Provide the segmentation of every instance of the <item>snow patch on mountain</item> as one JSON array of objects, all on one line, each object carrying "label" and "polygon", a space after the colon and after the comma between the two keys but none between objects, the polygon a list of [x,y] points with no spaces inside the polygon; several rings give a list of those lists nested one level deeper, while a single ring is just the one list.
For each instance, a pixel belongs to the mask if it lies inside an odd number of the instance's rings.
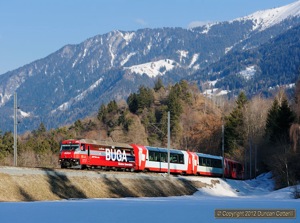
[{"label": "snow patch on mountain", "polygon": [[110,43],[109,46],[109,51],[111,58],[111,66],[112,68],[114,63],[115,57],[115,56],[112,49],[112,45]]},{"label": "snow patch on mountain", "polygon": [[239,76],[240,74],[244,79],[249,80],[253,77],[256,72],[255,66],[248,66],[250,67],[246,67],[246,69],[239,72]]},{"label": "snow patch on mountain", "polygon": [[121,61],[120,64],[122,66],[127,63],[130,58],[136,54],[136,52],[131,52],[133,53],[129,53],[124,60]]},{"label": "snow patch on mountain", "polygon": [[125,70],[129,70],[130,72],[135,73],[142,75],[145,74],[152,78],[157,76],[160,75],[164,75],[167,71],[172,70],[175,66],[179,66],[174,60],[166,59],[162,60],[160,60],[155,62],[151,62],[133,66],[129,67],[124,67]]},{"label": "snow patch on mountain", "polygon": [[86,90],[82,92],[82,93],[78,95],[74,98],[71,98],[69,101],[62,104],[56,109],[52,110],[51,113],[52,114],[56,113],[58,111],[64,111],[70,108],[73,103],[83,100],[88,94],[88,93],[93,91],[103,80],[102,76],[100,79],[99,79],[94,83]]},{"label": "snow patch on mountain", "polygon": [[211,98],[215,96],[219,96],[226,95],[231,92],[227,90],[223,90],[216,88],[212,88],[214,89],[208,89],[203,92],[203,96],[204,95],[207,97]]},{"label": "snow patch on mountain", "polygon": [[203,30],[201,33],[202,34],[206,34],[210,31],[211,27],[219,23],[217,22],[213,22],[215,23],[211,23],[204,25],[204,29]]},{"label": "snow patch on mountain", "polygon": [[135,35],[135,32],[127,32],[124,34],[120,32],[120,33],[126,42],[126,45],[128,45],[131,40],[132,40]]},{"label": "snow patch on mountain", "polygon": [[182,50],[178,50],[177,52],[179,55],[179,61],[182,62],[182,59],[187,57],[188,53],[188,51]]},{"label": "snow patch on mountain", "polygon": [[300,15],[300,0],[285,6],[272,9],[265,10],[256,12],[248,16],[247,16],[233,20],[234,21],[243,21],[252,20],[253,22],[253,30],[257,30],[261,31],[279,23],[284,20],[293,17],[299,17]]},{"label": "snow patch on mountain", "polygon": [[193,56],[190,64],[189,67],[190,68],[194,65],[197,60],[199,56],[199,54],[194,54]]},{"label": "snow patch on mountain", "polygon": [[22,118],[27,118],[31,116],[30,113],[25,112],[21,110],[19,110],[20,114]]}]

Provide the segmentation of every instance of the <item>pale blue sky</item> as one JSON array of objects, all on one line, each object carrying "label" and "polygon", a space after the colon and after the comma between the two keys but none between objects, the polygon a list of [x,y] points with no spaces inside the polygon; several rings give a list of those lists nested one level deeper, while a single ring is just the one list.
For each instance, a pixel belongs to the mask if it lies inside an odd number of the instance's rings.
[{"label": "pale blue sky", "polygon": [[138,29],[146,28],[179,27],[188,28],[192,22],[225,21],[248,15],[256,11],[287,5],[297,0],[0,0],[0,74],[17,68],[38,59],[45,57],[67,44],[76,44],[98,34],[104,34],[113,30],[134,31]]}]

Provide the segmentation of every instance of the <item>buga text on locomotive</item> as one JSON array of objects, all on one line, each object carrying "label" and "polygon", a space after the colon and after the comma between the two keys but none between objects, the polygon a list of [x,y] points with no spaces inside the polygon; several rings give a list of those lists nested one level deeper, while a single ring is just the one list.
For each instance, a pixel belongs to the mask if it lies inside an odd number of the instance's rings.
[{"label": "buga text on locomotive", "polygon": [[104,151],[106,151],[106,160],[116,161],[116,160],[120,162],[127,162],[127,158],[125,150],[123,150],[123,152],[119,149],[108,149],[108,148]]}]

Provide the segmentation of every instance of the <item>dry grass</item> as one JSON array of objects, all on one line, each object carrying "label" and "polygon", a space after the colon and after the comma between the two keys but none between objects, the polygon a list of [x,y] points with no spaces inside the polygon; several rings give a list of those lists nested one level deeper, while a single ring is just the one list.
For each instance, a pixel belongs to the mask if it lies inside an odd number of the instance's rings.
[{"label": "dry grass", "polygon": [[113,175],[108,176],[104,175],[100,177],[80,176],[68,176],[54,170],[45,170],[45,174],[23,174],[11,175],[4,173],[0,173],[0,201],[30,201],[51,200],[55,200],[77,198],[107,198],[130,197],[146,197],[169,196],[192,195],[197,189],[188,182],[172,177],[158,177],[152,176],[144,178],[135,177],[131,178],[114,177]]}]

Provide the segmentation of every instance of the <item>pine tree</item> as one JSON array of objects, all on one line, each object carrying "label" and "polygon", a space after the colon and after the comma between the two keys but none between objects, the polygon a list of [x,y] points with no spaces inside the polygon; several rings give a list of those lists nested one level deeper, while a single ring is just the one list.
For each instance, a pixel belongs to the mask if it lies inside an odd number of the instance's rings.
[{"label": "pine tree", "polygon": [[127,102],[129,109],[131,112],[137,114],[142,112],[145,108],[149,108],[153,105],[154,101],[154,97],[153,90],[149,88],[142,86],[141,86],[137,94],[136,93],[132,94],[128,97]]},{"label": "pine tree", "polygon": [[145,108],[150,108],[154,101],[154,96],[152,90],[149,88],[147,88],[143,86],[139,88],[138,101],[138,108],[139,110],[143,110]]},{"label": "pine tree", "polygon": [[100,108],[97,115],[98,120],[101,121],[105,122],[106,116],[108,112],[107,113],[107,109],[105,105],[103,103],[100,107]]},{"label": "pine tree", "polygon": [[40,124],[37,130],[33,130],[32,132],[34,136],[35,135],[37,137],[43,135],[47,131],[45,126],[44,123],[40,123]]},{"label": "pine tree", "polygon": [[115,100],[113,100],[109,102],[107,106],[107,111],[109,114],[112,113],[116,113],[118,109],[118,106]]},{"label": "pine tree", "polygon": [[279,103],[277,99],[275,99],[271,108],[268,113],[268,115],[266,123],[266,130],[265,128],[267,139],[272,143],[289,143],[289,130],[292,124],[296,119],[296,117],[294,113],[291,109],[285,96],[282,100],[281,105],[279,105]]},{"label": "pine tree", "polygon": [[229,116],[225,117],[225,125],[224,138],[225,150],[228,151],[238,148],[240,146],[244,146],[245,140],[245,133],[244,112],[245,106],[248,101],[244,92],[241,92],[238,97],[236,101],[236,106],[230,114]]},{"label": "pine tree", "polygon": [[162,88],[164,88],[164,86],[161,78],[159,77],[156,81],[154,87],[154,91],[156,92],[160,90]]},{"label": "pine tree", "polygon": [[79,120],[75,121],[74,126],[76,132],[79,133],[83,130],[83,126],[81,120],[77,119]]},{"label": "pine tree", "polygon": [[274,99],[272,106],[268,112],[266,123],[265,134],[266,132],[266,137],[269,141],[274,142],[276,141],[276,137],[275,135],[278,128],[277,123],[278,118],[279,114],[279,110],[280,108],[279,103],[277,99]]},{"label": "pine tree", "polygon": [[137,94],[135,93],[132,94],[131,93],[127,99],[127,103],[130,111],[131,112],[135,114],[137,113],[138,107],[138,103]]},{"label": "pine tree", "polygon": [[3,136],[0,135],[0,160],[8,155],[13,153],[13,145],[14,141],[12,132],[5,132]]}]

